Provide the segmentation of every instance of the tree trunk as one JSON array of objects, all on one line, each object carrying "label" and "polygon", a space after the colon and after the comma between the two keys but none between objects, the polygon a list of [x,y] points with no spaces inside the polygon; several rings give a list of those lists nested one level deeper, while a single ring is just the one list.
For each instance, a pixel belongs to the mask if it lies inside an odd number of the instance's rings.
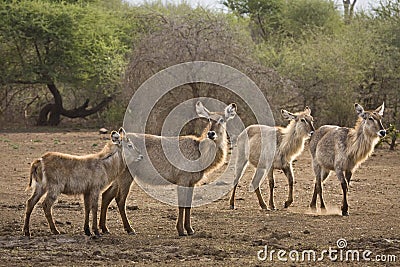
[{"label": "tree trunk", "polygon": [[54,107],[54,104],[49,104],[51,103],[47,104],[40,110],[39,115],[37,122],[38,127],[39,126],[43,126],[48,125],[49,121],[48,122],[49,115],[52,111]]},{"label": "tree trunk", "polygon": [[50,103],[44,106],[40,112],[39,117],[37,121],[37,126],[46,126],[44,125],[56,126],[60,124],[61,119],[61,115],[70,118],[83,118],[90,115],[102,110],[113,100],[113,97],[107,97],[94,107],[88,109],[89,103],[89,99],[86,99],[82,106],[74,109],[68,110],[64,109],[61,95],[59,91],[54,83],[48,83],[47,86],[54,98],[54,103]]},{"label": "tree trunk", "polygon": [[354,11],[355,5],[357,1],[358,0],[353,0],[353,2],[350,1],[352,0],[343,0],[344,12],[344,20],[346,24],[349,24],[351,21],[354,15]]}]

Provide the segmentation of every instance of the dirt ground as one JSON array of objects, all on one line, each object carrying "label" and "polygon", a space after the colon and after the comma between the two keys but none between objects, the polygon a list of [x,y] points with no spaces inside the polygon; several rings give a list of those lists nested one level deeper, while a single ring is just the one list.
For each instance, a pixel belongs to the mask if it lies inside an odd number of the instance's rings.
[{"label": "dirt ground", "polygon": [[[40,204],[35,209],[31,218],[31,239],[23,237],[22,231],[25,203],[31,192],[26,191],[30,162],[46,151],[56,151],[77,154],[84,154],[99,151],[105,142],[96,132],[12,132],[0,133],[0,163],[2,167],[0,174],[0,266],[25,266],[41,264],[47,266],[96,266],[100,265],[117,266],[145,265],[236,266],[292,266],[307,265],[330,266],[356,265],[369,266],[400,266],[400,184],[400,151],[376,150],[371,158],[360,167],[353,177],[349,192],[350,217],[340,217],[341,189],[336,177],[332,175],[325,183],[324,196],[329,209],[327,214],[312,214],[307,207],[311,199],[314,179],[311,169],[310,153],[306,149],[294,164],[295,180],[294,203],[289,209],[282,209],[287,193],[287,180],[281,172],[276,171],[275,205],[280,209],[276,211],[264,211],[259,208],[256,195],[248,190],[252,170],[248,170],[242,179],[237,193],[236,210],[229,210],[229,195],[211,204],[195,208],[192,214],[192,223],[196,233],[189,237],[178,237],[175,229],[176,209],[151,198],[136,185],[132,185],[127,206],[128,217],[136,231],[137,235],[127,235],[124,231],[114,200],[108,212],[108,226],[111,233],[96,240],[90,239],[83,234],[83,202],[79,196],[61,196],[54,208],[54,217],[61,235],[55,236],[51,235]],[[325,252],[323,261],[318,261],[322,252],[331,249],[336,251],[337,261],[331,261]],[[360,262],[344,257],[349,252],[359,251]],[[338,249],[338,239],[345,239],[348,246]],[[316,251],[317,260],[308,259],[308,251]],[[263,198],[268,200],[267,183],[263,183]],[[363,260],[361,254],[367,250],[372,251],[366,255],[371,261]],[[264,257],[266,247],[268,255],[265,260],[259,259]],[[278,258],[278,250],[282,259],[286,258],[286,263]]]}]

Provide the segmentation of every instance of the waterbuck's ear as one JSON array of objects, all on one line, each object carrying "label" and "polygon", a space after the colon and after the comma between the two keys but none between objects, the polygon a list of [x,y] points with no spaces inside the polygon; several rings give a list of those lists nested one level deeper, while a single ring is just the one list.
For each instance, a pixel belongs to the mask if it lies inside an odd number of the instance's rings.
[{"label": "waterbuck's ear", "polygon": [[196,104],[196,112],[199,117],[203,117],[209,119],[210,117],[210,111],[207,110],[199,100]]},{"label": "waterbuck's ear", "polygon": [[121,127],[118,132],[121,137],[121,138],[126,136],[126,132],[123,127]]},{"label": "waterbuck's ear", "polygon": [[307,105],[304,110],[304,113],[307,115],[311,115],[311,110]]},{"label": "waterbuck's ear", "polygon": [[224,113],[226,121],[227,121],[235,117],[237,109],[237,105],[234,103],[232,103],[226,107],[224,111]]},{"label": "waterbuck's ear", "polygon": [[113,144],[120,144],[120,139],[121,137],[119,133],[115,131],[112,131],[111,134],[111,140]]},{"label": "waterbuck's ear", "polygon": [[384,110],[384,102],[382,105],[378,107],[375,111],[381,116],[383,116]]},{"label": "waterbuck's ear", "polygon": [[286,110],[282,109],[281,112],[281,113],[283,117],[284,118],[288,120],[294,120],[298,117],[295,114],[291,113]]},{"label": "waterbuck's ear", "polygon": [[368,118],[367,117],[366,113],[364,112],[364,108],[360,105],[357,103],[356,102],[354,106],[358,116],[364,119]]}]

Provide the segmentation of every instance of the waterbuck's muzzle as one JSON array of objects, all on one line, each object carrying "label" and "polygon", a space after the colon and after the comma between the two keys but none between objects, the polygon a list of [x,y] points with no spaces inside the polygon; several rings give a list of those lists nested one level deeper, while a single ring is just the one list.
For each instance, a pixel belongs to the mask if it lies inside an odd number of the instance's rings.
[{"label": "waterbuck's muzzle", "polygon": [[310,132],[309,133],[309,137],[310,137],[314,134],[315,130],[314,126],[311,124],[311,128],[312,128]]},{"label": "waterbuck's muzzle", "polygon": [[217,136],[215,131],[210,131],[207,133],[207,137],[212,140],[214,140],[218,137]]},{"label": "waterbuck's muzzle", "polygon": [[383,137],[385,137],[386,133],[386,130],[381,130],[378,132],[378,136]]}]

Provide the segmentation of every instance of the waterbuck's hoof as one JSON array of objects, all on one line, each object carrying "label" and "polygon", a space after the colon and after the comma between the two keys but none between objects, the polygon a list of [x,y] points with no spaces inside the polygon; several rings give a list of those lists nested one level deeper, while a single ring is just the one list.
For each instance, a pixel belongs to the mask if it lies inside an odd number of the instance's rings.
[{"label": "waterbuck's hoof", "polygon": [[292,201],[286,201],[284,204],[284,208],[288,208],[292,203]]},{"label": "waterbuck's hoof", "polygon": [[86,236],[91,236],[91,233],[89,229],[84,229],[84,232]]},{"label": "waterbuck's hoof", "polygon": [[30,231],[26,229],[24,229],[23,232],[24,236],[29,237],[30,237]]},{"label": "waterbuck's hoof", "polygon": [[136,235],[136,234],[135,230],[131,228],[132,229],[127,230],[127,234],[130,235]]},{"label": "waterbuck's hoof", "polygon": [[58,235],[61,233],[59,231],[55,229],[56,230],[51,230],[52,234],[54,235]]},{"label": "waterbuck's hoof", "polygon": [[195,231],[191,228],[187,228],[186,231],[188,236],[189,236],[193,235]]},{"label": "waterbuck's hoof", "polygon": [[233,210],[235,209],[235,206],[234,205],[230,205],[230,209]]},{"label": "waterbuck's hoof", "polygon": [[349,215],[348,211],[342,211],[342,216],[349,216]]},{"label": "waterbuck's hoof", "polygon": [[178,234],[180,237],[187,236],[187,234],[183,232],[182,233],[178,233]]},{"label": "waterbuck's hoof", "polygon": [[99,227],[101,230],[102,234],[110,234],[110,233],[107,227],[99,225]]}]

